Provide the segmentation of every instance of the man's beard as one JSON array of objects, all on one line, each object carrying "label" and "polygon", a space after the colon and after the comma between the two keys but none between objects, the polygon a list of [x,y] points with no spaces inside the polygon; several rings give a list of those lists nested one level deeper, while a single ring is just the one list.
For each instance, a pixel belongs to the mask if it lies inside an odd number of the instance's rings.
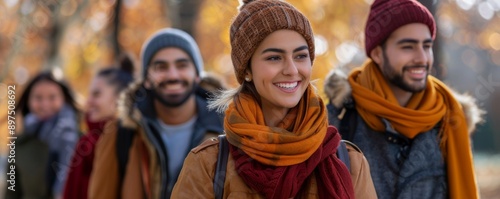
[{"label": "man's beard", "polygon": [[[429,72],[429,65],[420,65],[408,66],[404,66],[401,74],[398,73],[389,62],[389,60],[385,51],[384,49],[383,51],[384,63],[382,67],[382,73],[389,82],[401,89],[408,92],[415,93],[422,91],[426,88],[427,83],[427,79]],[[409,83],[405,82],[404,78],[403,76],[405,71],[412,69],[413,68],[425,68],[427,74],[425,78],[423,86],[420,87],[414,86]]]},{"label": "man's beard", "polygon": [[149,91],[155,99],[159,101],[164,106],[173,108],[178,107],[182,105],[194,94],[196,89],[198,85],[193,81],[191,88],[186,92],[181,94],[173,95],[162,95],[160,89],[166,85],[166,84],[177,83],[179,82],[185,86],[189,85],[190,84],[186,81],[176,80],[172,81],[163,81],[158,84],[158,86],[156,86],[152,83],[151,82],[152,87]]}]

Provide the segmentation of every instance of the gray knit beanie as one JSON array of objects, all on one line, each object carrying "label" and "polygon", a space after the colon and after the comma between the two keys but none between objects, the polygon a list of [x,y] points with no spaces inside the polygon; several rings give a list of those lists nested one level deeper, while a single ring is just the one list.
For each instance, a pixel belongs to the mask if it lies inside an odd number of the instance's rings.
[{"label": "gray knit beanie", "polygon": [[155,54],[160,50],[164,48],[171,47],[176,47],[181,49],[187,53],[192,59],[197,71],[198,77],[203,71],[203,61],[198,47],[194,39],[187,33],[181,30],[177,29],[170,28],[166,28],[158,31],[149,38],[144,44],[142,48],[141,54],[142,66],[143,77],[146,77],[148,66],[149,68],[149,63]]}]

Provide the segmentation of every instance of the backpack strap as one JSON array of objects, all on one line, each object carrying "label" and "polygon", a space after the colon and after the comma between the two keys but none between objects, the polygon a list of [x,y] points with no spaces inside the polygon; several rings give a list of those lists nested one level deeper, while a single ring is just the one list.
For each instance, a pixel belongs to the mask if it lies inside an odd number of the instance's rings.
[{"label": "backpack strap", "polygon": [[345,164],[349,171],[349,173],[351,168],[350,165],[350,160],[348,152],[346,145],[346,141],[345,140],[341,140],[341,141],[337,149],[337,150],[336,154],[339,159]]},{"label": "backpack strap", "polygon": [[224,188],[225,179],[226,175],[226,171],[229,154],[229,144],[227,141],[225,133],[224,135],[220,135],[218,136],[219,142],[219,149],[217,162],[214,179],[214,186],[213,184],[214,189],[215,199],[221,199],[223,198]]},{"label": "backpack strap", "polygon": [[134,132],[132,129],[123,127],[119,121],[118,126],[116,145],[116,153],[118,162],[119,182],[118,180],[120,188],[121,188],[124,180],[124,177],[129,156],[129,151],[132,144],[132,141],[134,137]]},{"label": "backpack strap", "polygon": [[352,142],[353,140],[356,129],[357,123],[357,111],[354,106],[354,101],[351,100],[344,104],[344,108],[345,112],[340,122],[339,131],[342,137],[342,139]]}]

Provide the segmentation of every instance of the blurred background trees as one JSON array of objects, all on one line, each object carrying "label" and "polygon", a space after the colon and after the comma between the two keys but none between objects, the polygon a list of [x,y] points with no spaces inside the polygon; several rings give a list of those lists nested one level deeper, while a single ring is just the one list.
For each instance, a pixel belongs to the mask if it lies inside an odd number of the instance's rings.
[{"label": "blurred background trees", "polygon": [[[25,83],[39,71],[51,69],[66,77],[80,99],[85,99],[89,82],[94,72],[103,67],[110,67],[121,53],[127,53],[139,60],[141,46],[145,39],[158,29],[165,27],[174,27],[182,29],[193,35],[199,44],[206,66],[206,70],[217,74],[230,85],[236,85],[230,58],[229,27],[240,3],[236,0],[42,0],[0,0],[0,110],[6,110],[6,85],[17,84],[16,92],[19,98]],[[500,101],[500,0],[420,0],[435,14],[438,25],[438,33],[435,48],[436,61],[433,74],[446,82],[452,87],[461,92],[466,92],[477,98],[479,105],[487,111],[486,121],[474,135],[474,151],[500,154],[500,108],[494,104]],[[309,18],[315,32],[316,52],[317,56],[313,70],[313,78],[318,80],[316,84],[321,90],[325,75],[333,68],[340,68],[346,72],[362,63],[365,58],[364,52],[363,31],[369,7],[373,0],[351,0],[347,1],[317,0],[288,0]],[[0,116],[0,129],[6,129],[6,111],[1,111]],[[1,145],[0,151],[5,151],[5,145]],[[4,141],[6,136],[1,135],[0,140]],[[140,65],[135,69],[139,73]]]}]

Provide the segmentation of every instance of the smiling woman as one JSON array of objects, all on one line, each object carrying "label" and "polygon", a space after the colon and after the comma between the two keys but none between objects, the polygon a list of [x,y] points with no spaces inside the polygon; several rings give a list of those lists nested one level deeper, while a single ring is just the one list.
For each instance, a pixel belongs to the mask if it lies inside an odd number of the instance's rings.
[{"label": "smiling woman", "polygon": [[[208,106],[225,113],[224,124],[229,150],[218,149],[218,139],[209,140],[192,150],[186,159],[181,173],[173,191],[172,198],[355,198],[376,198],[367,163],[362,154],[350,145],[347,148],[351,165],[349,169],[336,155],[340,142],[340,136],[336,128],[327,125],[327,114],[325,105],[310,82],[312,66],[314,59],[314,37],[308,19],[290,4],[276,0],[246,0],[240,8],[240,12],[233,22],[230,29],[231,54],[236,77],[240,86],[235,89],[223,92]],[[213,189],[214,179],[218,153],[229,153],[227,171],[222,171],[227,176],[221,184],[223,191]]]},{"label": "smiling woman", "polygon": [[79,139],[74,152],[71,163],[68,167],[69,171],[63,194],[63,199],[87,199],[87,194],[91,172],[93,171],[93,166],[95,151],[95,147],[103,132],[107,122],[116,118],[118,106],[117,102],[121,91],[125,90],[133,80],[133,62],[129,56],[123,56],[121,61],[119,67],[112,67],[100,70],[92,81],[89,90],[89,97],[87,100],[87,110],[85,119],[88,130],[86,134]]},{"label": "smiling woman", "polygon": [[[256,50],[251,59],[251,67],[247,69],[245,76],[245,81],[249,83],[252,81],[255,88],[260,97],[261,104],[266,124],[276,126],[284,117],[288,112],[289,109],[295,107],[302,97],[309,84],[312,67],[307,44],[304,38],[298,33],[291,30],[279,30],[272,33],[264,39]],[[249,82],[246,77],[251,77]]]},{"label": "smiling woman", "polygon": [[72,151],[77,141],[79,132],[78,125],[78,112],[71,88],[66,83],[63,79],[52,72],[47,71],[40,73],[29,82],[26,88],[23,92],[17,104],[16,112],[22,116],[23,127],[15,147],[15,156],[16,154],[15,165],[16,184],[15,191],[9,189],[5,194],[5,198],[31,197],[42,198],[49,196],[60,197],[67,175],[71,157]]}]

